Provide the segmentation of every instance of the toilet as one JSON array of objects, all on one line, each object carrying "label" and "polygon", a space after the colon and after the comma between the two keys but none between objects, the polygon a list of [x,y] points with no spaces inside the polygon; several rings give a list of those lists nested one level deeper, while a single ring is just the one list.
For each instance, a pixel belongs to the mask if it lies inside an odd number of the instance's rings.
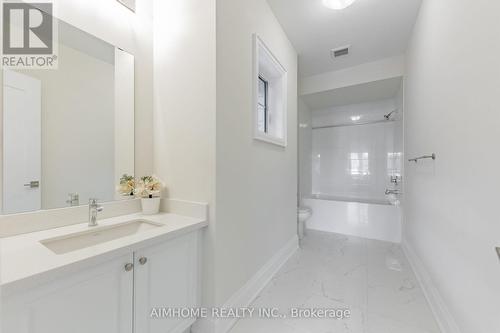
[{"label": "toilet", "polygon": [[298,236],[300,241],[304,236],[305,224],[305,222],[308,220],[312,214],[312,212],[311,208],[307,207],[299,207],[297,212],[298,214]]}]

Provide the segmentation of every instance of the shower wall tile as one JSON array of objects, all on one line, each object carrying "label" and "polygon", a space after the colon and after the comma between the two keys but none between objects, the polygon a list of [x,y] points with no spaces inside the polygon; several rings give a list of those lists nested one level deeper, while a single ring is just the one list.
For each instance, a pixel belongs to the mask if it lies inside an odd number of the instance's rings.
[{"label": "shower wall tile", "polygon": [[[312,140],[313,153],[312,188],[313,194],[322,194],[340,197],[381,200],[385,199],[385,189],[390,187],[390,176],[401,174],[402,156],[400,138],[397,134],[401,121],[389,121],[379,123],[351,126],[320,128],[313,129]],[[325,111],[313,111],[313,124],[317,127],[321,124],[345,124],[347,119],[360,115],[361,119],[383,120],[383,114],[394,110],[394,101],[390,100],[348,108],[343,106],[337,113],[334,109],[327,110],[330,114],[329,119]]]}]

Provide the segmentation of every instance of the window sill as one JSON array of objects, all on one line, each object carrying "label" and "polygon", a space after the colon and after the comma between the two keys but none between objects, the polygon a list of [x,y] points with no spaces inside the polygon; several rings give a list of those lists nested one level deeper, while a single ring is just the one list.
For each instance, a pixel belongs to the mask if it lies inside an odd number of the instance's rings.
[{"label": "window sill", "polygon": [[262,133],[255,133],[254,136],[254,140],[257,140],[276,145],[282,147],[286,147],[287,145],[286,139],[276,137]]}]

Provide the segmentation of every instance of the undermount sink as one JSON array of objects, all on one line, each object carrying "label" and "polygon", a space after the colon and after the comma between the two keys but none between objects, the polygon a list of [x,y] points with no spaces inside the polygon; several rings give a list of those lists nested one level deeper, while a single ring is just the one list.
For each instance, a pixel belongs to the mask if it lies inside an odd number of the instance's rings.
[{"label": "undermount sink", "polygon": [[162,226],[164,225],[144,220],[134,220],[129,222],[108,226],[96,227],[91,230],[61,236],[40,241],[41,245],[42,244],[56,254],[62,254],[96,245],[121,238],[137,234]]}]

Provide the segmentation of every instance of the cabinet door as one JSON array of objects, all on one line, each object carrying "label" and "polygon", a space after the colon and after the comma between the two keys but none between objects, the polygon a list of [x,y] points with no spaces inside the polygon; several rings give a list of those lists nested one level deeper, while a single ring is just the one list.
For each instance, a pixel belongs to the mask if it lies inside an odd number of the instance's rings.
[{"label": "cabinet door", "polygon": [[2,302],[2,333],[132,333],[133,321],[133,271],[126,271],[124,267],[128,263],[133,263],[133,255],[131,254],[56,280],[36,288],[13,294],[4,298]]},{"label": "cabinet door", "polygon": [[194,308],[199,306],[199,258],[198,254],[199,248],[199,232],[194,232],[169,241],[164,243],[135,253],[135,333],[159,333],[182,332],[193,323],[195,319],[185,318],[155,318],[151,316],[153,308]]}]

